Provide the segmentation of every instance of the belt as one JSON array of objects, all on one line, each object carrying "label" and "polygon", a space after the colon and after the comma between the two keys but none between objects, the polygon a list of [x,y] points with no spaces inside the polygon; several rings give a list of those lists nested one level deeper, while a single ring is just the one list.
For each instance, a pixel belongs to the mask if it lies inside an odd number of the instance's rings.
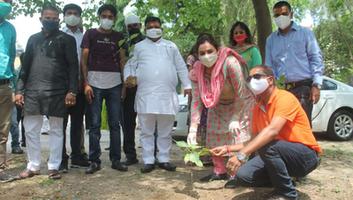
[{"label": "belt", "polygon": [[313,82],[312,79],[307,79],[303,80],[295,82],[291,82],[285,83],[285,89],[291,89],[302,86],[307,86],[311,87]]},{"label": "belt", "polygon": [[8,79],[0,79],[0,85],[3,85],[11,83],[10,82],[10,80]]}]

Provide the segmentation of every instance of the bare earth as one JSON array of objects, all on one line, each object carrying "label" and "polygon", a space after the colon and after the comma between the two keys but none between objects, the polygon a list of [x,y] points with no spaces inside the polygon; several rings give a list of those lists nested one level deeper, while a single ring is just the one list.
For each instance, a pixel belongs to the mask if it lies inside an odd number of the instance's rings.
[{"label": "bare earth", "polygon": [[[70,169],[68,174],[64,174],[62,180],[54,181],[48,179],[46,174],[47,172],[45,163],[43,163],[41,175],[30,179],[15,181],[7,183],[0,183],[0,200],[31,199],[71,199],[75,200],[82,199],[132,199],[161,200],[170,199],[174,200],[203,199],[215,199],[219,200],[224,199],[243,200],[252,199],[259,200],[273,189],[269,188],[251,188],[223,189],[224,181],[219,181],[208,183],[199,183],[198,179],[210,172],[211,168],[200,168],[184,165],[182,158],[182,152],[173,144],[172,155],[172,162],[178,166],[177,172],[168,172],[158,169],[149,174],[141,174],[140,171],[142,164],[131,166],[128,172],[119,172],[110,168],[110,163],[108,159],[108,152],[104,150],[101,158],[103,159],[102,170],[92,175],[85,175],[84,169]],[[304,179],[297,183],[297,188],[300,195],[300,199],[309,200],[324,200],[328,199],[347,200],[353,199],[353,141],[345,142],[332,142],[320,136],[319,142],[325,151],[321,164],[317,169]],[[25,155],[15,156],[11,155],[9,173],[16,174],[25,168]],[[48,150],[45,143],[48,136],[42,136],[44,149],[42,161],[47,160]],[[101,145],[103,150],[108,144],[108,134],[103,134]],[[139,154],[142,149],[138,148]]]}]

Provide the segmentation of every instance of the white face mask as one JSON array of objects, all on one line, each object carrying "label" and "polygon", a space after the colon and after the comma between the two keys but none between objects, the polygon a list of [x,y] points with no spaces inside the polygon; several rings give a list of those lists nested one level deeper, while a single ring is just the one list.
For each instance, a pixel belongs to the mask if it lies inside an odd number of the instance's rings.
[{"label": "white face mask", "polygon": [[76,26],[81,22],[81,18],[74,15],[68,15],[70,16],[65,16],[64,19],[64,21],[67,25],[72,26]]},{"label": "white face mask", "polygon": [[274,19],[275,23],[279,28],[283,30],[284,29],[288,27],[291,23],[291,19],[290,16],[282,15],[279,16]]},{"label": "white face mask", "polygon": [[146,32],[146,36],[149,38],[156,39],[162,37],[162,34],[163,32],[161,28],[150,28],[152,29],[147,29]]},{"label": "white face mask", "polygon": [[208,54],[202,55],[204,56],[199,56],[199,59],[202,64],[209,68],[213,66],[216,62],[218,58],[218,56],[217,52],[213,52],[215,53]]},{"label": "white face mask", "polygon": [[100,19],[100,27],[105,30],[110,30],[112,27],[114,23],[114,21],[109,19]]},{"label": "white face mask", "polygon": [[269,86],[269,84],[266,78],[262,78],[258,79],[252,78],[250,81],[250,87],[252,91],[253,91],[255,95],[259,95],[263,93]]}]

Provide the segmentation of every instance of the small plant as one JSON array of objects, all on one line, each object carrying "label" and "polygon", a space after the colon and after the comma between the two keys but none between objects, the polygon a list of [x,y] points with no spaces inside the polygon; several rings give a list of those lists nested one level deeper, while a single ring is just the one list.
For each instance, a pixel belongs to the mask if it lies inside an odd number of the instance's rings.
[{"label": "small plant", "polygon": [[203,156],[210,155],[209,149],[206,148],[201,146],[188,144],[184,141],[175,141],[176,145],[184,152],[184,161],[186,165],[189,162],[196,164],[196,166],[201,167],[203,167],[203,164],[199,157]]}]

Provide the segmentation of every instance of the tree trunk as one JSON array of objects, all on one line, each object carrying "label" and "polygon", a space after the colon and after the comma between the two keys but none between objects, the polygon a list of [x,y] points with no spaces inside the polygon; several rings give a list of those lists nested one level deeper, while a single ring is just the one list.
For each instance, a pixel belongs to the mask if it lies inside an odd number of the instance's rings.
[{"label": "tree trunk", "polygon": [[264,62],[265,56],[265,49],[266,41],[267,37],[271,34],[272,30],[272,25],[270,12],[267,4],[267,0],[252,0],[255,12],[256,19],[257,33],[257,39],[261,54]]}]

